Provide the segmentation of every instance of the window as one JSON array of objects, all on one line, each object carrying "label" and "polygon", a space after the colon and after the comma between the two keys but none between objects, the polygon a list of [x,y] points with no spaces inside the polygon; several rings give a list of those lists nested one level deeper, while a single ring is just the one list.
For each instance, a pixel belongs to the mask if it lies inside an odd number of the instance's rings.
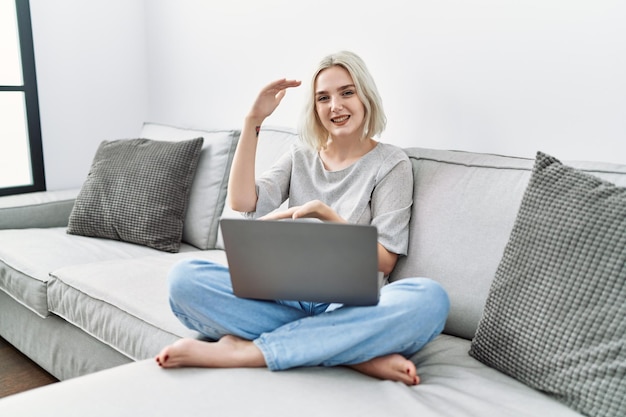
[{"label": "window", "polygon": [[28,0],[0,0],[0,73],[0,195],[14,194],[45,190],[45,183],[37,91],[32,33]]}]

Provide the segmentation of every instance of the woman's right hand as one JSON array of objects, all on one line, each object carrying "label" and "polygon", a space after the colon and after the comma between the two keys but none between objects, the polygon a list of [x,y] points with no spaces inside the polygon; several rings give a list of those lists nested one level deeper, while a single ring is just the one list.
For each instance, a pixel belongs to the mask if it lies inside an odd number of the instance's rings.
[{"label": "woman's right hand", "polygon": [[228,187],[229,191],[228,202],[233,210],[243,212],[255,211],[257,199],[255,181],[255,159],[259,129],[264,120],[274,111],[285,95],[287,89],[299,86],[302,81],[282,79],[273,82],[264,87],[257,97],[243,125],[231,168]]},{"label": "woman's right hand", "polygon": [[273,113],[285,95],[288,88],[297,87],[301,85],[301,81],[295,80],[280,79],[272,82],[264,87],[260,92],[256,99],[248,116],[248,118],[259,121],[263,120]]}]

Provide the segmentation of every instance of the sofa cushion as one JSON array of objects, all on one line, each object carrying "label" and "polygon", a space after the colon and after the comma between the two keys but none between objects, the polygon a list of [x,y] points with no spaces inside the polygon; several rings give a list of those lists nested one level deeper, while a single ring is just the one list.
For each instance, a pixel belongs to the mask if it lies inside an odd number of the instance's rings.
[{"label": "sofa cushion", "polygon": [[240,132],[236,130],[198,130],[182,128],[153,123],[144,123],[141,133],[141,137],[158,140],[185,140],[197,137],[204,137],[204,142],[189,196],[183,231],[182,241],[190,244],[200,249],[211,249],[215,248],[218,232],[218,221],[224,207],[230,167]]},{"label": "sofa cushion", "polygon": [[179,322],[170,310],[168,299],[169,290],[167,282],[168,272],[177,261],[184,258],[200,258],[226,263],[225,252],[216,250],[196,251],[191,252],[153,256],[147,256],[90,263],[63,267],[50,272],[53,278],[48,284],[48,305],[50,311],[133,360],[152,358],[165,346],[172,343],[180,337],[194,337],[198,335],[188,329]]},{"label": "sofa cushion", "polygon": [[514,221],[532,166],[532,161],[526,159],[474,153],[411,148],[407,150],[414,169],[414,201],[411,220],[408,256],[400,258],[389,279],[393,280],[413,276],[425,276],[436,280],[442,284],[448,293],[451,301],[451,308],[445,332],[471,339],[477,326],[490,285]]},{"label": "sofa cushion", "polygon": [[[296,130],[287,128],[267,126],[262,126],[259,135],[255,163],[255,174],[257,177],[271,168],[278,159],[286,152],[287,152],[292,144],[299,140],[299,138]],[[221,217],[227,218],[240,218],[241,214],[231,209],[229,205],[225,203]],[[220,229],[217,240],[216,248],[224,249],[223,237]],[[289,202],[285,202],[281,207],[286,208]]]},{"label": "sofa cushion", "polygon": [[[43,318],[48,315],[47,286],[50,279],[49,272],[61,267],[113,259],[129,259],[140,256],[154,255],[162,252],[145,246],[105,239],[97,239],[67,234],[64,228],[0,230],[0,288],[16,300]],[[192,245],[181,245],[181,252],[192,250]]]},{"label": "sofa cushion", "polygon": [[[409,256],[400,258],[390,280],[413,276],[431,277],[441,283],[447,291],[451,300],[451,308],[445,332],[471,340],[479,322],[488,292],[512,229],[518,209],[529,180],[534,160],[529,159],[467,152],[411,148],[406,150],[413,164],[414,172],[414,202],[410,227]],[[568,162],[572,166],[621,185],[626,185],[626,165],[594,162]]]},{"label": "sofa cushion", "polygon": [[626,189],[562,164],[557,159],[538,152],[533,173],[488,297],[484,313],[472,344],[470,354],[483,362],[559,399],[584,414],[598,416],[623,416],[626,412],[626,278]]},{"label": "sofa cushion", "polygon": [[171,142],[142,139],[103,141],[96,152],[88,177],[81,189],[69,218],[68,233],[86,236],[99,237],[130,242],[144,245],[168,252],[177,252],[180,246],[188,197],[202,145],[203,138],[177,142]]},{"label": "sofa cushion", "polygon": [[467,355],[469,341],[444,335],[429,344],[413,358],[423,382],[419,385],[410,387],[398,382],[383,381],[363,375],[346,367],[324,368],[320,367],[300,368],[274,373],[265,368],[208,369],[202,368],[160,369],[152,358],[35,390],[26,396],[16,395],[0,400],[0,415],[39,416],[45,415],[96,416],[137,415],[164,416],[194,416],[207,414],[206,409],[210,408],[210,415],[245,416],[293,416],[296,409],[298,415],[309,416],[333,415],[368,417],[403,416],[435,417],[450,416],[458,417],[495,416],[518,417],[540,416],[561,417],[582,417],[579,413],[507,376],[484,365]]}]

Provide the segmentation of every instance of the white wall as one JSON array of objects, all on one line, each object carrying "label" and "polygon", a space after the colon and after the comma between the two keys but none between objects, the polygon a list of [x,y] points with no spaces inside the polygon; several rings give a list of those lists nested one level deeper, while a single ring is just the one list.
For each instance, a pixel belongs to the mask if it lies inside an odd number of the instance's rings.
[{"label": "white wall", "polygon": [[[309,81],[311,71],[322,56],[340,49],[351,49],[366,59],[382,93],[389,121],[383,140],[399,145],[480,151],[532,157],[538,149],[564,160],[579,159],[626,162],[626,2],[619,0],[385,0],[378,3],[349,0],[237,0],[221,1],[199,0],[31,0],[44,134],[44,148],[49,188],[80,184],[100,139],[137,135],[142,120],[198,127],[238,127],[258,89],[275,78],[286,77]],[[304,89],[291,91],[267,124],[296,126],[303,99]]]},{"label": "white wall", "polygon": [[136,136],[147,113],[147,79],[143,0],[30,0],[39,98],[46,182],[49,190],[79,187],[86,177],[95,151],[102,140]]},{"label": "white wall", "polygon": [[[389,120],[388,128],[382,139],[399,145],[471,150],[533,157],[538,149],[564,159],[584,159],[626,162],[626,2],[614,0],[428,0],[414,1],[386,0],[375,3],[356,0],[304,0],[296,2],[285,0],[238,0],[227,2],[183,0],[151,1],[147,26],[151,49],[151,92],[157,92],[150,109],[151,118],[178,123],[225,125],[239,124],[258,89],[272,79],[284,76],[309,80],[309,74],[322,56],[340,49],[350,49],[362,55],[373,73],[383,96]],[[295,125],[303,98],[300,92],[292,94],[268,123]]]}]

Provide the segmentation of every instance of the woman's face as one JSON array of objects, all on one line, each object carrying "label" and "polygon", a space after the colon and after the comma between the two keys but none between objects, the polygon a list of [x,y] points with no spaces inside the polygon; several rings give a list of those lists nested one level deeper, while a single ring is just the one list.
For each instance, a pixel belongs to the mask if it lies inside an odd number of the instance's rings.
[{"label": "woman's face", "polygon": [[317,77],[315,84],[315,95],[316,111],[320,121],[332,139],[349,138],[353,136],[360,140],[362,137],[365,118],[365,109],[357,93],[351,77],[347,70],[339,66],[332,66],[320,72]]}]

